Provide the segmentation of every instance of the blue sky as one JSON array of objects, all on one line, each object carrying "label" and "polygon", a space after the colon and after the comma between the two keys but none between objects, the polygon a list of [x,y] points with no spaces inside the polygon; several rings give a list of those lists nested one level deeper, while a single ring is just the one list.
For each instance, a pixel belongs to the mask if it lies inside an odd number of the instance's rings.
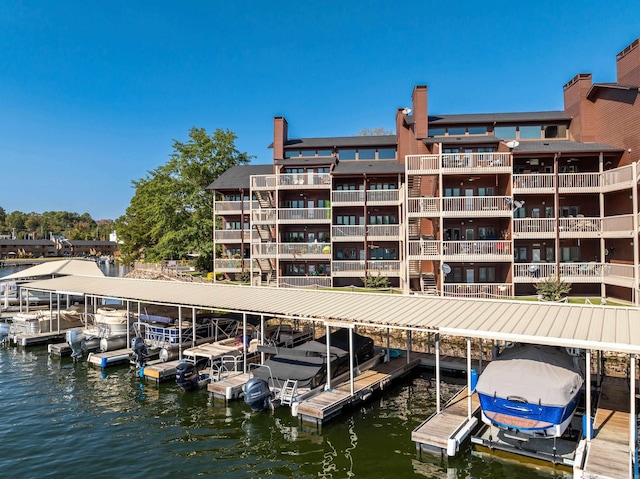
[{"label": "blue sky", "polygon": [[562,86],[578,73],[592,73],[595,82],[615,81],[615,55],[640,35],[640,4],[636,1],[552,1],[521,2],[351,1],[92,0],[17,0],[0,2],[0,206],[6,210],[87,212],[96,220],[123,215],[135,191],[131,183],[167,161],[173,140],[186,141],[192,125],[212,132],[219,127],[236,133],[238,149],[256,157],[254,164],[272,161],[273,116],[284,115],[288,120],[290,137],[350,136],[365,128],[394,129],[395,108],[409,106],[413,85],[428,84],[430,114],[559,110],[563,108]]}]

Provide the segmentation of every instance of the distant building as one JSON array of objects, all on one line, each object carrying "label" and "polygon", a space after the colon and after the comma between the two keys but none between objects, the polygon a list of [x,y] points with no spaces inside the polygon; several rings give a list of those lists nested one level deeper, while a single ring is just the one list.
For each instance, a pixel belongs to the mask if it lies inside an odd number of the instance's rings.
[{"label": "distant building", "polygon": [[0,259],[6,258],[27,257],[64,257],[71,256],[75,257],[82,256],[113,256],[117,250],[117,243],[109,241],[77,240],[68,240],[60,235],[50,235],[51,239],[47,240],[13,239],[0,238]]},{"label": "distant building", "polygon": [[319,138],[289,138],[286,118],[274,118],[273,165],[235,166],[208,187],[216,192],[214,246],[220,252],[213,265],[216,272],[229,280],[245,270],[254,273],[254,284],[288,287],[360,286],[366,276],[383,276],[402,290],[450,296],[489,297],[535,295],[535,284],[542,278],[557,274],[572,285],[572,294],[615,297],[639,303],[638,162],[640,155],[640,47],[638,39],[617,55],[617,80],[611,83],[593,83],[591,74],[579,73],[564,86],[564,110],[504,113],[433,115],[428,112],[428,86],[420,85],[413,88],[411,108],[400,108],[395,112],[396,135]]}]

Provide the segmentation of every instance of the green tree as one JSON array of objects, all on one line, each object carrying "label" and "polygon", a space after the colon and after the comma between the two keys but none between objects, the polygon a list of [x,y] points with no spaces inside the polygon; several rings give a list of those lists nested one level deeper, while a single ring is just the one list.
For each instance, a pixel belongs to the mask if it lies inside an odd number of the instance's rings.
[{"label": "green tree", "polygon": [[136,190],[126,213],[116,221],[116,229],[119,239],[124,243],[119,247],[126,264],[141,259],[154,262],[170,259],[184,259],[189,255],[197,255],[198,268],[210,268],[213,260],[213,245],[212,241],[213,221],[212,201],[211,194],[204,189],[230,167],[248,163],[252,157],[237,150],[235,146],[236,135],[232,131],[217,129],[210,137],[205,129],[192,127],[189,133],[188,142],[173,141],[173,150],[167,163],[149,172],[146,177],[132,182]]}]

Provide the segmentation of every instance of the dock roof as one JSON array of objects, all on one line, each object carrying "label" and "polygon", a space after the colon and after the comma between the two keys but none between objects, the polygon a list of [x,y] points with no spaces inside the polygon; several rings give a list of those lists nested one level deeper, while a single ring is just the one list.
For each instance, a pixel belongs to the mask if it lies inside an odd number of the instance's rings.
[{"label": "dock roof", "polygon": [[242,286],[104,277],[67,276],[28,283],[26,287],[36,290],[119,298],[130,301],[268,315],[277,317],[325,322],[339,322],[365,326],[440,333],[455,336],[512,341],[640,354],[640,309],[633,307],[613,307],[504,300],[446,298],[433,296],[305,290],[299,289]]}]

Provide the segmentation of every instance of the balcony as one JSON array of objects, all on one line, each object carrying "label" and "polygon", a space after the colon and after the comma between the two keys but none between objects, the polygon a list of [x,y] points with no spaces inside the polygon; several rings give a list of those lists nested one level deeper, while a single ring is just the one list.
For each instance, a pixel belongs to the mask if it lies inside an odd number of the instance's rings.
[{"label": "balcony", "polygon": [[511,284],[506,283],[445,283],[443,286],[443,296],[452,297],[490,298],[504,298],[513,296]]},{"label": "balcony", "polygon": [[477,241],[444,241],[442,245],[442,261],[460,262],[465,261],[474,262],[497,261],[503,262],[506,261],[511,262],[513,253],[512,250],[512,245],[510,241],[500,240],[481,240]]},{"label": "balcony", "polygon": [[280,223],[287,224],[297,224],[320,223],[331,223],[331,208],[287,208],[287,209],[278,209],[278,219]]},{"label": "balcony", "polygon": [[366,225],[366,237],[367,241],[401,241],[400,232],[400,225]]},{"label": "balcony", "polygon": [[448,197],[442,198],[442,214],[446,217],[494,217],[498,216],[503,217],[510,217],[513,213],[513,208],[510,201],[510,197],[504,196],[467,196],[463,197]]},{"label": "balcony", "polygon": [[[223,273],[224,272],[229,272],[238,273],[243,271],[242,265],[244,260],[244,269],[246,270],[250,269],[251,265],[251,260],[245,259],[220,258],[214,260],[214,271]],[[253,261],[253,268],[258,269],[257,262]]]},{"label": "balcony", "polygon": [[[601,177],[600,173],[594,172],[592,173],[562,173],[558,175],[558,189],[559,193],[599,193],[601,189]],[[517,174],[513,175],[513,190],[514,194],[553,194],[555,191],[555,175],[551,173],[543,174]]]},{"label": "balcony", "polygon": [[331,188],[331,177],[329,173],[297,173],[295,174],[282,174],[276,175],[276,183],[279,189],[324,189]]},{"label": "balcony", "polygon": [[[401,203],[401,190],[366,190],[366,203],[370,206],[395,206]],[[365,202],[365,191],[361,190],[355,190],[351,191],[332,191],[331,198],[332,206],[364,206]]]},{"label": "balcony", "polygon": [[257,225],[260,224],[275,224],[276,220],[276,209],[255,209],[251,211],[251,219],[252,223]]},{"label": "balcony", "polygon": [[273,242],[268,242],[264,243],[253,243],[251,246],[251,254],[253,258],[260,259],[267,259],[276,257],[278,249],[277,247],[277,243]]},{"label": "balcony", "polygon": [[368,260],[344,261],[334,260],[332,263],[332,271],[333,276],[346,277],[353,277],[364,278],[367,274],[375,276],[378,275],[388,277],[396,277],[401,275],[401,265],[399,260]]},{"label": "balcony", "polygon": [[560,218],[558,221],[554,218],[536,218],[514,219],[513,224],[513,239],[532,239],[555,238],[556,234],[556,223],[559,227],[559,238],[582,238],[589,237],[596,238],[600,237],[600,233],[602,222],[600,218],[582,216],[574,218]]},{"label": "balcony", "polygon": [[[603,283],[627,287],[633,287],[634,279],[634,265],[609,263],[591,262],[578,262],[576,263],[560,263],[560,275],[562,280],[571,283]],[[543,279],[552,276],[556,275],[556,265],[553,263],[519,263],[514,265],[513,278],[514,283],[537,283]]]},{"label": "balcony", "polygon": [[278,278],[278,283],[279,287],[304,288],[331,288],[331,276],[282,276]]},{"label": "balcony", "polygon": [[633,215],[628,214],[626,215],[609,216],[601,219],[601,223],[602,227],[601,232],[602,237],[607,238],[626,237],[630,237],[634,236],[634,230]]},{"label": "balcony", "polygon": [[407,213],[409,217],[439,217],[440,213],[440,197],[421,197],[419,198],[408,198]]},{"label": "balcony", "polygon": [[511,173],[512,169],[511,153],[457,153],[455,154],[429,155],[407,155],[405,161],[407,174],[415,174],[419,175],[438,174],[441,172],[444,174],[486,174]]},{"label": "balcony", "polygon": [[256,190],[275,190],[277,182],[276,175],[251,175],[250,179],[251,189]]},{"label": "balcony", "polygon": [[436,240],[419,240],[413,241],[414,240],[408,242],[408,260],[439,260],[441,257],[441,242]]},{"label": "balcony", "polygon": [[214,238],[217,243],[236,243],[247,242],[251,241],[252,237],[258,239],[257,234],[251,230],[248,229],[244,230],[215,230],[214,234]]},{"label": "balcony", "polygon": [[278,249],[279,257],[282,259],[292,259],[296,260],[305,259],[317,259],[330,260],[330,256],[331,248],[330,243],[325,243],[316,242],[312,243],[278,243]]},{"label": "balcony", "polygon": [[633,171],[632,165],[628,165],[623,167],[605,171],[602,175],[602,191],[603,193],[627,189],[631,188],[634,184]]},{"label": "balcony", "polygon": [[227,215],[247,213],[253,209],[259,208],[259,205],[257,201],[216,201],[214,210],[216,215]]},{"label": "balcony", "polygon": [[364,235],[365,227],[362,225],[333,225],[332,230],[331,236],[333,241],[343,241],[347,242],[356,241],[364,241]]}]

